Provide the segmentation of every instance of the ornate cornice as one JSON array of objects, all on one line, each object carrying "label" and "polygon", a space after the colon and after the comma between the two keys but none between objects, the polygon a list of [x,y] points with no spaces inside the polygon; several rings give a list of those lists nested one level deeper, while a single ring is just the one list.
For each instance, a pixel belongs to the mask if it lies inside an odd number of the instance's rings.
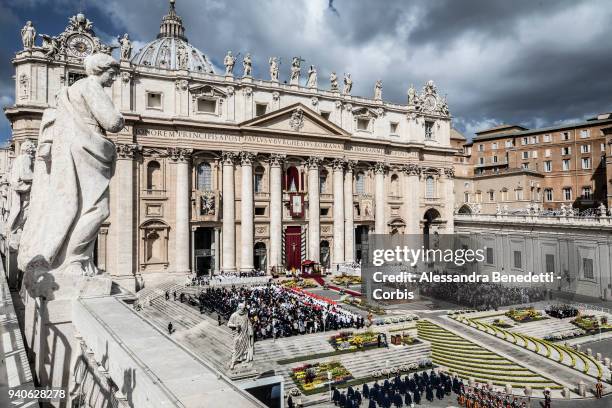
[{"label": "ornate cornice", "polygon": [[168,154],[171,160],[180,163],[187,163],[190,161],[192,153],[193,153],[193,149],[185,148],[180,148],[172,147],[168,149]]},{"label": "ornate cornice", "polygon": [[135,144],[116,144],[117,159],[122,160],[133,160],[138,152],[142,151],[142,146]]}]

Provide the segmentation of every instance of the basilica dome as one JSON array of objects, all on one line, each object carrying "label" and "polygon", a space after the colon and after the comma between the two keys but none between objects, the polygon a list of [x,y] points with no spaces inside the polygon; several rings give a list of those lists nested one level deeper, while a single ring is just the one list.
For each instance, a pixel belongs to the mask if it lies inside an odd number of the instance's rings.
[{"label": "basilica dome", "polygon": [[208,73],[214,73],[213,66],[205,54],[189,43],[184,33],[185,31],[181,17],[176,14],[175,5],[174,0],[170,0],[170,10],[162,19],[159,33],[156,39],[150,42],[140,49],[131,59],[132,64],[156,67],[175,70],[182,69],[186,69],[190,71]]}]

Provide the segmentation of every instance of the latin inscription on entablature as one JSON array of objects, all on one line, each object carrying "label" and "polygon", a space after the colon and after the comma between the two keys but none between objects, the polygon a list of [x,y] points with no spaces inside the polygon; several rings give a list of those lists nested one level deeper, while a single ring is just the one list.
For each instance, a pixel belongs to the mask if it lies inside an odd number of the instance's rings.
[{"label": "latin inscription on entablature", "polygon": [[272,136],[258,136],[246,135],[243,139],[244,143],[264,145],[295,147],[309,148],[314,149],[322,149],[327,150],[331,149],[336,150],[343,150],[343,143],[321,142],[309,140],[289,138],[284,138]]},{"label": "latin inscription on entablature", "polygon": [[150,129],[148,128],[136,128],[136,136],[151,137],[155,137],[169,139],[186,139],[221,142],[234,142],[239,143],[241,140],[241,136],[232,134],[215,133],[183,130]]},{"label": "latin inscription on entablature", "polygon": [[351,152],[362,153],[373,154],[384,155],[385,153],[385,148],[383,147],[371,146],[363,145],[347,144],[345,150]]},{"label": "latin inscription on entablature", "polygon": [[409,158],[418,158],[418,152],[414,151],[398,150],[393,149],[389,151],[390,156],[396,157]]}]

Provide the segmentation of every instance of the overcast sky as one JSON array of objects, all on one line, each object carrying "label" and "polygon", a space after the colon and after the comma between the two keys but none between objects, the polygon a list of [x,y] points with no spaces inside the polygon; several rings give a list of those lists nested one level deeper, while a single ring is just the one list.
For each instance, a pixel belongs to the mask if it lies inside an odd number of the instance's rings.
[{"label": "overcast sky", "polygon": [[[515,123],[531,128],[581,120],[597,113],[612,111],[612,1],[542,0],[300,0],[177,0],[177,11],[183,18],[189,40],[219,66],[226,51],[249,52],[254,56],[254,77],[268,78],[267,59],[274,54],[282,58],[281,79],[287,79],[290,56],[300,56],[318,68],[320,87],[328,88],[330,71],[351,72],[354,82],[353,95],[372,96],[376,79],[383,80],[383,99],[405,104],[407,88],[413,83],[419,90],[428,79],[433,79],[441,93],[447,95],[454,126],[470,137],[474,131],[501,123]],[[12,56],[21,46],[19,31],[26,20],[32,20],[38,32],[56,35],[63,30],[69,17],[81,10],[93,21],[96,32],[106,42],[127,31],[138,47],[155,37],[159,30],[160,17],[168,10],[168,0],[0,0],[0,105],[11,105],[14,100]],[[0,139],[10,138],[10,128],[4,115],[0,115]]]}]

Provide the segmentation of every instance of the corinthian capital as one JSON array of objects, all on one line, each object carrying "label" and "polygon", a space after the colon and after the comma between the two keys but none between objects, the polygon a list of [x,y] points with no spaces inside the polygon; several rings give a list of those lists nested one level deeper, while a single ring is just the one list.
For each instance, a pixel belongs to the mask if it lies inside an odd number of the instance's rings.
[{"label": "corinthian capital", "polygon": [[319,165],[321,164],[322,160],[320,157],[312,156],[311,156],[306,160],[306,164],[309,169],[318,169]]},{"label": "corinthian capital", "polygon": [[373,170],[375,174],[385,174],[386,170],[387,170],[388,166],[386,163],[382,162],[376,162],[373,167]]},{"label": "corinthian capital", "polygon": [[135,155],[142,150],[142,147],[136,144],[116,144],[117,159],[122,160],[130,160],[134,159]]},{"label": "corinthian capital", "polygon": [[223,165],[233,165],[235,160],[237,156],[237,153],[229,151],[224,151],[223,153],[222,151],[222,156],[221,161]]},{"label": "corinthian capital", "polygon": [[282,154],[271,154],[268,159],[269,162],[271,166],[281,166],[284,162],[286,159],[286,155]]},{"label": "corinthian capital", "polygon": [[343,158],[337,158],[332,161],[332,167],[334,171],[342,171],[344,168],[346,164],[346,160]]},{"label": "corinthian capital", "polygon": [[402,171],[407,175],[420,175],[420,174],[422,170],[420,166],[416,164],[412,163],[411,163],[402,167]]},{"label": "corinthian capital", "polygon": [[249,152],[242,152],[240,155],[241,165],[244,166],[248,166],[252,165],[252,162],[256,155],[255,153]]},{"label": "corinthian capital", "polygon": [[445,168],[444,171],[445,176],[450,179],[454,178],[455,176],[455,172],[454,168]]},{"label": "corinthian capital", "polygon": [[346,171],[349,172],[353,172],[354,169],[357,164],[357,161],[355,160],[346,160]]},{"label": "corinthian capital", "polygon": [[185,148],[172,147],[168,149],[168,154],[171,160],[178,163],[187,163],[190,161],[192,153],[193,153],[193,149]]}]

